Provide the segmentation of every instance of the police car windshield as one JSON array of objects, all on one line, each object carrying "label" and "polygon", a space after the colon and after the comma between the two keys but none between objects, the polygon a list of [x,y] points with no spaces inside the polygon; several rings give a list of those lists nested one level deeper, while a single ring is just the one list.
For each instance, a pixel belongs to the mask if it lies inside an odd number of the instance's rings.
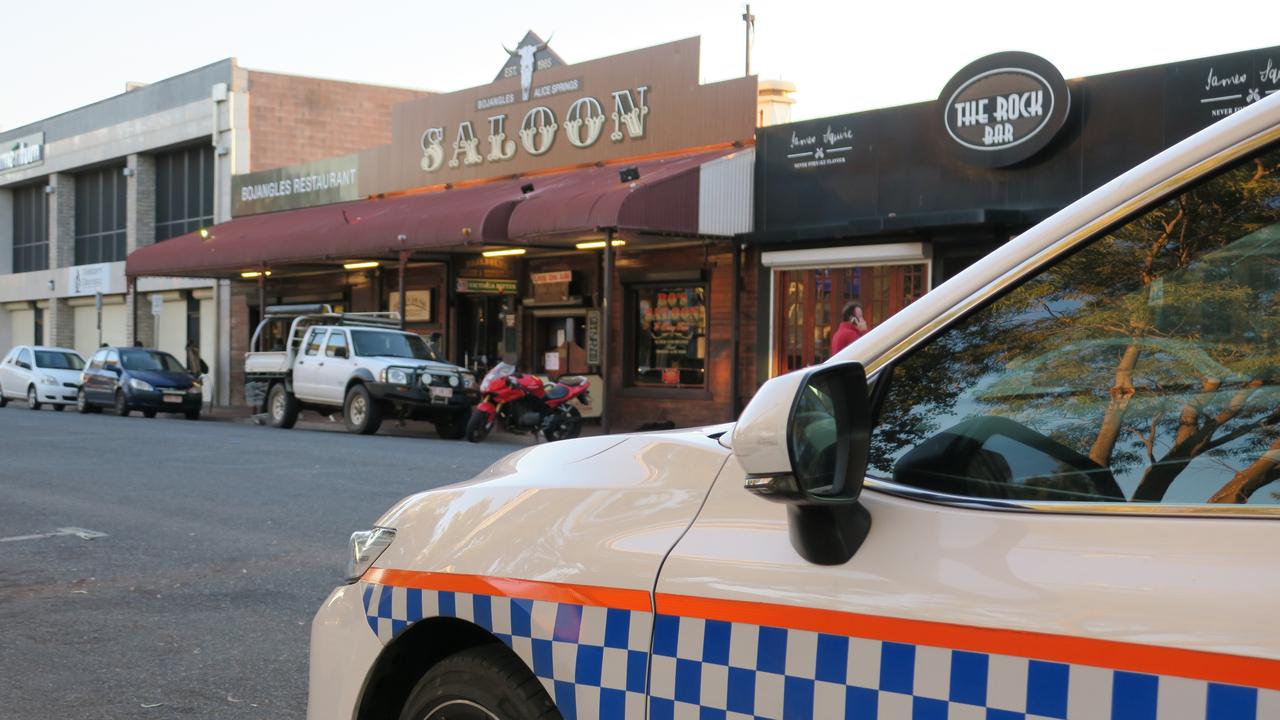
[{"label": "police car windshield", "polygon": [[144,350],[120,350],[122,366],[126,369],[134,371],[151,371],[182,372],[187,369],[171,355],[163,352]]},{"label": "police car windshield", "polygon": [[45,369],[83,370],[84,364],[80,357],[71,353],[51,351],[35,351],[36,366]]},{"label": "police car windshield", "polygon": [[372,331],[351,330],[352,341],[357,355],[369,357],[390,357],[411,358],[421,360],[437,360],[436,355],[422,338],[414,334]]}]

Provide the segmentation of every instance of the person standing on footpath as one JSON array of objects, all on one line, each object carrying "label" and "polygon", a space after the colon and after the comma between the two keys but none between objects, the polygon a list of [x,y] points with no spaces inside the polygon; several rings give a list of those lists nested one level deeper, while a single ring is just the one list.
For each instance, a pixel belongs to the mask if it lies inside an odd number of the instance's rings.
[{"label": "person standing on footpath", "polygon": [[844,306],[841,316],[842,320],[831,338],[831,355],[833,356],[859,338],[869,330],[869,326],[864,317],[861,303],[852,300]]}]

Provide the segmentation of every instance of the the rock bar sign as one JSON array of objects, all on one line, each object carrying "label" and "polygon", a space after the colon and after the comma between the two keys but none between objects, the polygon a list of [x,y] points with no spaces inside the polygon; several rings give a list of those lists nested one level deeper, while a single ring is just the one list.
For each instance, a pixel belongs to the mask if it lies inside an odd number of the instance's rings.
[{"label": "the rock bar sign", "polygon": [[945,128],[952,141],[971,162],[989,167],[1008,166],[1029,158],[1049,143],[1065,123],[1070,103],[1069,91],[1063,78],[1051,64],[1035,55],[1017,52],[1007,52],[985,57],[967,66],[949,82],[939,99]]},{"label": "the rock bar sign", "polygon": [[[611,142],[618,143],[627,138],[643,138],[645,133],[645,121],[649,111],[647,100],[648,86],[640,86],[634,89],[615,90],[610,93],[611,112],[607,117],[600,101],[591,96],[578,97],[568,105],[562,126],[555,111],[546,105],[538,105],[524,113],[517,135],[520,149],[532,156],[544,155],[553,148],[558,130],[573,147],[583,149],[593,146],[602,136],[607,120],[612,120]],[[450,168],[479,165],[484,162],[500,162],[512,159],[518,151],[516,141],[508,138],[508,115],[504,113],[487,117],[487,145],[482,149],[476,128],[470,120],[461,120],[451,138],[443,126],[428,128],[422,135],[423,156],[420,163],[423,170],[431,174],[439,170],[446,164],[446,145],[450,151],[447,163]]]}]

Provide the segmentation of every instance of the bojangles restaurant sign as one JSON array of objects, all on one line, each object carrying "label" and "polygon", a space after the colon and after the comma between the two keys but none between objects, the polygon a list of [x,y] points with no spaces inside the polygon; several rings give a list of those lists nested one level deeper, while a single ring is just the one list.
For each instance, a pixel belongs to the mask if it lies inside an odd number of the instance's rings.
[{"label": "bojangles restaurant sign", "polygon": [[702,86],[698,80],[699,39],[693,38],[579,64],[565,64],[540,37],[530,32],[514,48],[506,47],[507,60],[491,85],[426,97],[398,105],[393,114],[393,144],[361,153],[362,193],[369,194],[529,172],[750,139],[754,136],[756,78],[741,78]]}]

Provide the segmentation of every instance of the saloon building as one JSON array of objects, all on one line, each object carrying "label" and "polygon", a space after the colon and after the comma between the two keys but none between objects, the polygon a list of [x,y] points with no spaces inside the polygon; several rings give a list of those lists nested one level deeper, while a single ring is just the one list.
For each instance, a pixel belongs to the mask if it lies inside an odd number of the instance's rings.
[{"label": "saloon building", "polygon": [[1007,240],[1142,161],[1221,118],[1280,89],[1280,48],[1270,48],[1064,81],[1048,61],[1023,53],[1003,53],[984,58],[960,70],[935,101],[769,127],[758,130],[754,229],[741,237],[756,260],[757,380],[823,361],[829,355],[831,335],[845,302],[860,300],[873,326]]},{"label": "saloon building", "polygon": [[232,178],[235,174],[295,164],[385,142],[390,138],[391,107],[427,93],[262,72],[243,68],[232,58],[151,84],[131,83],[123,94],[0,134],[0,349],[19,343],[71,346],[87,357],[101,343],[154,345],[184,359],[187,342],[196,343],[210,367],[213,390],[225,404],[229,399],[230,346],[222,341],[232,319],[232,284],[212,277],[127,278],[125,256],[230,219],[233,207]]},{"label": "saloon building", "polygon": [[549,376],[586,373],[593,380],[592,405],[583,413],[619,430],[665,421],[683,425],[728,420],[754,389],[754,274],[746,269],[735,236],[750,231],[756,118],[784,115],[790,100],[776,87],[760,107],[755,77],[700,84],[697,38],[569,65],[531,32],[507,58],[490,85],[404,101],[391,111],[388,140],[309,162],[237,175],[232,180],[229,221],[130,253],[125,274],[143,285],[156,277],[215,282],[228,289],[227,343],[233,394],[242,391],[242,359],[264,307],[280,303],[326,303],[345,311],[401,311],[406,328],[435,338],[446,357],[481,374],[501,360]]}]

